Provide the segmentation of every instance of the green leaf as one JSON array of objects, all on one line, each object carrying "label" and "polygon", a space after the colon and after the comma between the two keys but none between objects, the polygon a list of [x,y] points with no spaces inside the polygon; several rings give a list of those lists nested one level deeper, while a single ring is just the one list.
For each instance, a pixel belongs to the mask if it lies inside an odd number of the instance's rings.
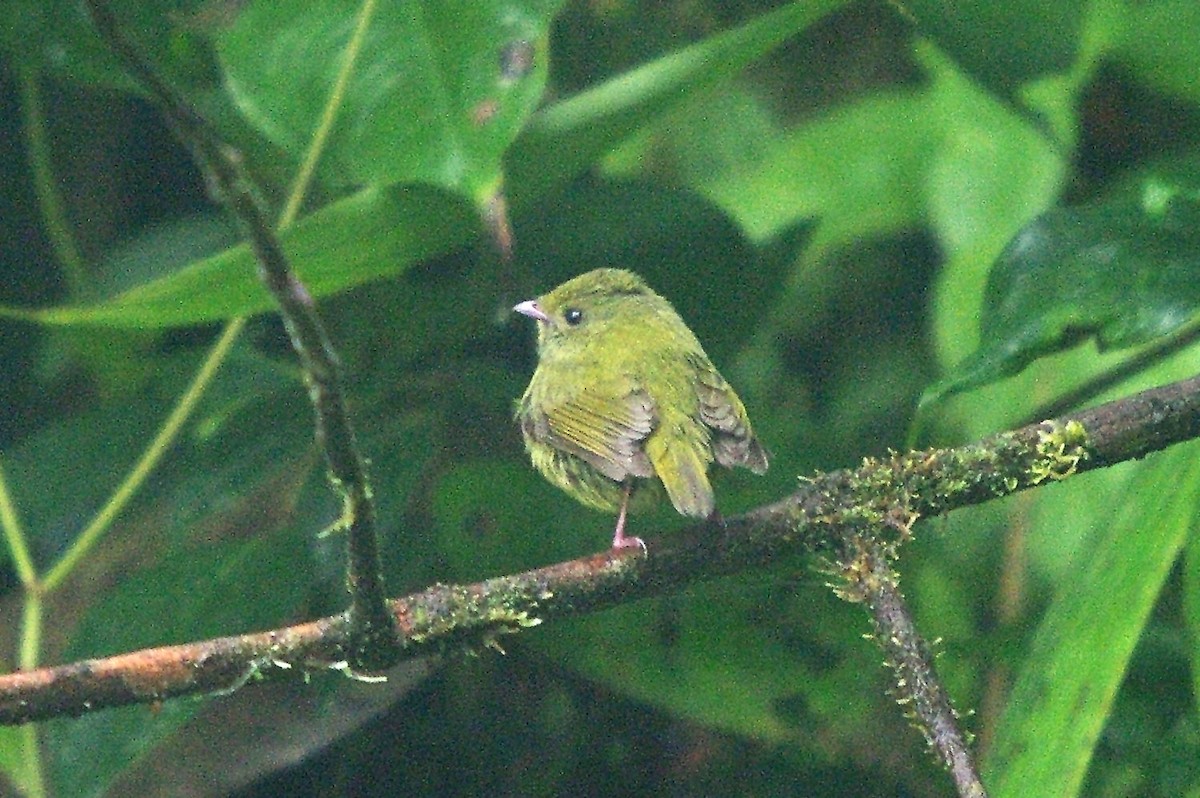
[{"label": "green leaf", "polygon": [[1065,159],[1059,147],[1031,120],[986,91],[936,48],[920,42],[915,53],[931,79],[926,112],[931,118],[930,128],[938,137],[923,188],[927,198],[929,219],[939,240],[951,257],[989,262],[1024,224],[1055,200],[1064,179]]},{"label": "green leaf", "polygon": [[730,77],[833,10],[845,4],[845,0],[814,0],[792,3],[760,17],[736,29],[717,35],[623,74],[595,88],[547,108],[536,115],[515,142],[506,160],[514,203],[530,202],[550,192],[594,162],[598,157],[660,115],[680,106],[696,93]]},{"label": "green leaf", "polygon": [[918,30],[932,39],[944,50],[985,84],[995,88],[1000,93],[1009,93],[1017,85],[1048,73],[1065,71],[1074,60],[1087,4],[1084,0],[1063,0],[1051,3],[1027,0],[998,3],[987,0],[960,0],[949,7],[938,0],[905,0],[904,9],[917,23]]},{"label": "green leaf", "polygon": [[[462,203],[434,189],[367,189],[332,204],[301,220],[282,235],[284,249],[313,297],[327,296],[381,277],[400,273],[415,263],[446,252],[467,239],[473,229],[472,215]],[[97,326],[141,329],[191,325],[273,310],[274,304],[258,280],[255,260],[247,245],[242,245],[194,262],[171,274],[136,286],[103,301],[92,305],[37,309],[0,307],[0,316],[52,325]]]},{"label": "green leaf", "polygon": [[950,376],[927,391],[923,404],[1015,374],[1039,356],[1074,346],[1083,338],[1094,337],[1101,350],[1142,344],[1174,332],[1196,315],[1200,300],[1200,191],[1192,180],[1153,175],[1107,199],[1090,205],[1048,211],[1026,226],[1004,251],[989,275],[980,322],[980,348],[954,369]]},{"label": "green leaf", "polygon": [[156,280],[168,277],[184,265],[237,245],[241,239],[241,231],[227,214],[208,212],[151,225],[141,231],[134,239],[116,244],[94,266],[93,284],[96,296],[107,298]]},{"label": "green leaf", "polygon": [[[526,463],[496,460],[471,462],[454,468],[440,480],[433,502],[433,512],[442,549],[448,554],[454,567],[455,579],[475,581],[500,573],[513,573],[553,562],[565,560],[603,549],[610,539],[616,517],[584,509],[564,493],[555,490]],[[571,535],[553,534],[556,529],[571,529]]]},{"label": "green leaf", "polygon": [[1154,461],[1141,465],[1116,513],[1104,526],[1095,549],[1081,555],[1081,568],[1063,584],[1056,601],[1043,619],[1001,719],[986,767],[985,782],[994,796],[1076,795],[1135,646],[1170,570],[1194,523],[1200,491],[1200,465],[1194,446],[1185,446],[1157,456]]},{"label": "green leaf", "polygon": [[[298,380],[282,380],[269,363],[244,358],[230,364],[199,414],[197,433],[180,441],[167,462],[66,588],[54,595],[47,613],[59,619],[45,655],[60,662],[276,627],[306,615],[341,610],[345,603],[343,538],[318,536],[337,516],[339,505],[311,442],[311,413]],[[208,703],[200,700],[172,700],[160,707],[133,707],[47,724],[48,770],[61,795],[102,795],[147,757],[159,756]],[[59,515],[33,502],[31,516],[39,529],[62,528],[78,514],[75,483],[70,470],[86,476],[119,471],[111,462],[113,450],[132,455],[138,450],[125,429],[136,424],[110,412],[87,418],[87,424],[56,426],[31,441],[12,462],[24,464],[21,495],[36,481],[47,505],[60,504]],[[358,439],[365,456],[379,462],[376,486],[385,487],[388,510],[379,516],[384,525],[398,514],[430,455],[428,423],[406,408],[393,414],[368,414]],[[422,564],[404,561],[399,583],[412,583]],[[157,414],[141,406],[129,409],[133,419],[154,419]],[[252,746],[254,734],[273,734],[270,728],[247,729],[245,743]],[[114,439],[114,430],[124,434],[120,447],[98,445]],[[312,696],[325,696],[324,687],[313,687]],[[327,737],[311,735],[314,747]],[[29,453],[43,458],[30,465]]]},{"label": "green leaf", "polygon": [[543,291],[591,267],[614,264],[635,271],[675,305],[719,368],[728,366],[762,318],[758,310],[767,306],[785,280],[787,261],[778,258],[773,262],[751,248],[736,226],[720,210],[692,192],[641,181],[611,181],[583,179],[569,186],[556,200],[553,218],[541,213],[523,214],[514,219],[514,233],[523,244],[522,255],[540,281],[532,290]]},{"label": "green leaf", "polygon": [[[303,537],[275,533],[248,541],[192,546],[175,551],[160,565],[133,574],[91,610],[66,655],[68,660],[132,651],[150,645],[176,643],[255,630],[281,624],[293,614],[313,582]],[[48,744],[53,756],[52,770],[60,795],[100,795],[109,783],[183,725],[204,706],[200,701],[176,701],[159,708],[134,707],[47,724]]]},{"label": "green leaf", "polygon": [[1194,103],[1200,101],[1200,83],[1195,79],[1200,72],[1200,50],[1191,36],[1180,35],[1181,31],[1194,31],[1200,28],[1200,6],[1191,0],[1157,0],[1157,2],[1126,5],[1122,34],[1117,42],[1114,55],[1133,71],[1137,77],[1152,86],[1181,96]]},{"label": "green leaf", "polygon": [[38,776],[33,765],[39,761],[35,750],[38,745],[36,727],[31,726],[21,727],[0,727],[0,772],[4,773],[8,781],[23,794],[34,794]]},{"label": "green leaf", "polygon": [[[826,0],[819,3],[796,3],[635,71],[629,75],[546,110],[530,136],[519,139],[511,166],[520,173],[509,177],[513,192],[529,200],[571,179],[603,152],[695,91],[733,73],[840,3]],[[307,216],[281,236],[298,274],[315,297],[326,296],[377,278],[397,274],[415,263],[447,252],[467,242],[477,229],[475,219],[461,202],[433,189],[368,188]],[[258,283],[253,258],[245,245],[191,263],[171,275],[137,286],[95,305],[34,310],[0,306],[0,316],[45,324],[137,328],[181,326],[272,310],[273,303]]]},{"label": "green leaf", "polygon": [[1189,633],[1191,645],[1191,672],[1194,696],[1192,709],[1194,713],[1200,708],[1195,705],[1195,697],[1200,697],[1200,534],[1194,534],[1189,537],[1185,550],[1182,573],[1182,605],[1185,624]]},{"label": "green leaf", "polygon": [[562,0],[430,0],[408,3],[366,3],[347,0],[282,0],[248,4],[238,15],[236,23],[218,37],[218,52],[233,99],[252,125],[299,160],[311,142],[350,51],[348,45],[362,15],[370,15],[360,49],[354,53],[353,73],[336,99],[336,117],[319,169],[329,186],[425,182],[478,199],[491,193],[500,182],[500,157],[539,102],[547,75],[549,25]]},{"label": "green leaf", "polygon": [[931,78],[928,113],[939,138],[921,190],[926,196],[928,220],[947,259],[936,284],[934,328],[939,355],[946,363],[957,363],[976,347],[982,295],[988,271],[1009,241],[1038,214],[1054,203],[1066,178],[1067,156],[1031,122],[975,83],[938,49],[923,43],[915,51]]},{"label": "green leaf", "polygon": [[855,101],[786,132],[778,131],[773,140],[758,143],[763,149],[753,161],[724,170],[709,165],[707,169],[697,166],[692,177],[699,190],[729,212],[755,241],[768,239],[802,218],[818,218],[815,246],[826,247],[914,224],[923,212],[923,197],[913,187],[919,185],[933,146],[925,96],[916,93],[888,91]]},{"label": "green leaf", "polygon": [[[756,740],[795,743],[809,731],[804,724],[815,721],[829,738],[836,738],[873,711],[869,685],[846,676],[868,673],[878,654],[854,635],[847,635],[838,653],[843,668],[831,669],[806,649],[814,643],[792,619],[811,608],[818,587],[797,594],[788,605],[761,575],[755,580],[729,578],[691,587],[686,596],[640,602],[535,631],[535,644],[552,658],[620,693],[689,720]],[[791,702],[804,706],[804,712],[788,712]],[[851,629],[857,619],[842,617]]]},{"label": "green leaf", "polygon": [[[184,437],[112,528],[66,587],[46,597],[46,626],[41,654],[46,661],[60,662],[265,625],[291,617],[311,588],[312,561],[303,537],[278,533],[290,513],[305,505],[287,490],[307,481],[321,486],[315,458],[308,454],[309,424],[299,383],[262,370],[263,361],[242,358],[239,366],[258,370],[251,381],[230,380],[228,368],[215,383],[208,401],[225,403],[233,392],[263,413],[268,406],[279,413],[268,422],[248,418],[216,428],[225,434],[199,439]],[[79,417],[51,425],[5,453],[12,491],[31,530],[36,559],[46,567],[99,507],[146,441],[195,364],[193,357],[158,357],[159,379],[146,390],[124,397],[120,413],[102,405]],[[158,713],[148,710],[61,721],[46,725],[49,779],[67,787],[61,794],[94,794],[128,764],[130,752],[147,748],[194,712],[196,704],[180,702]],[[326,519],[337,511],[327,493],[312,489],[308,509]],[[264,395],[282,387],[294,398],[263,402]]]},{"label": "green leaf", "polygon": [[[0,45],[15,62],[49,72],[57,77],[86,85],[130,91],[134,86],[109,48],[100,38],[90,19],[85,5],[68,0],[12,0],[5,8],[5,24],[0,27]],[[107,4],[121,27],[132,40],[139,52],[172,80],[185,85],[210,85],[216,81],[209,51],[200,36],[185,23],[208,0],[114,0]]]}]

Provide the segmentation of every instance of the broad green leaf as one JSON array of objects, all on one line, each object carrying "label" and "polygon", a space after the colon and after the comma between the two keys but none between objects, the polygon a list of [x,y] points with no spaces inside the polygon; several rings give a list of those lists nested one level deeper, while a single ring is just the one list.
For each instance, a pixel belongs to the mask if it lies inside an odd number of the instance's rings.
[{"label": "broad green leaf", "polygon": [[210,796],[244,795],[262,789],[260,782],[269,783],[321,755],[325,749],[384,712],[424,680],[433,667],[428,660],[407,661],[386,673],[387,683],[363,683],[336,673],[316,674],[314,678],[256,684],[234,694],[203,702],[203,707],[190,723],[138,762],[132,762],[108,787],[104,795],[114,798],[133,796],[171,796],[187,789],[202,789]]},{"label": "broad green leaf", "polygon": [[685,596],[640,602],[535,631],[531,637],[542,651],[611,689],[686,719],[753,739],[794,744],[813,735],[836,741],[867,718],[889,711],[872,691],[881,691],[878,652],[856,634],[845,635],[837,651],[838,667],[831,667],[815,652],[821,644],[812,637],[815,627],[791,619],[821,604],[826,623],[840,617],[844,630],[866,627],[851,607],[831,608],[833,597],[819,594],[826,588],[815,583],[787,598],[771,577],[760,574],[755,580],[728,578],[692,587]]},{"label": "broad green leaf", "polygon": [[99,408],[59,422],[22,440],[20,444],[4,452],[4,467],[11,494],[31,539],[37,564],[44,569],[52,556],[61,551],[117,486],[165,417],[195,364],[194,358],[158,359],[157,379],[121,403],[119,411]]},{"label": "broad green leaf", "polygon": [[1066,578],[1051,609],[1044,617],[1001,718],[984,777],[991,794],[1000,797],[1037,795],[1076,796],[1133,651],[1161,589],[1195,521],[1200,487],[1195,447],[1185,445],[1143,464],[1129,486],[1125,502],[1102,530],[1094,549],[1081,555],[1079,570]]},{"label": "broad green leaf", "polygon": [[[438,537],[443,550],[452,558],[457,579],[474,581],[500,573],[511,573],[580,556],[590,551],[602,550],[610,540],[615,517],[582,508],[565,494],[552,488],[527,464],[514,461],[479,461],[456,467],[440,481],[433,503],[433,512],[438,524]],[[635,518],[632,524],[639,525],[645,517],[655,521],[670,520],[666,512]],[[551,532],[562,528],[570,528],[570,535]],[[566,518],[574,519],[569,527],[561,521]]]},{"label": "broad green leaf", "polygon": [[1028,120],[974,83],[934,47],[922,45],[916,51],[933,80],[928,111],[940,136],[925,182],[929,222],[947,258],[935,290],[934,327],[939,356],[946,362],[958,362],[976,346],[981,298],[990,265],[1019,230],[1054,201],[1065,177],[1065,156]]},{"label": "broad green leaf", "polygon": [[[533,134],[518,140],[519,153],[510,166],[524,175],[511,175],[510,187],[529,202],[576,175],[601,154],[696,90],[730,75],[840,3],[831,0],[814,3],[795,3],[739,28],[666,58],[542,112]],[[390,189],[370,188],[336,202],[301,220],[281,236],[295,268],[313,296],[325,296],[374,279],[399,273],[417,261],[443,254],[467,242],[478,229],[466,206],[432,189]],[[175,274],[133,288],[96,305],[33,310],[0,306],[0,316],[54,325],[148,328],[185,325],[271,310],[272,302],[257,282],[254,261],[245,245],[189,264]]]},{"label": "broad green leaf", "polygon": [[903,9],[915,20],[918,31],[929,37],[983,83],[1002,93],[1008,93],[1017,85],[1047,73],[1065,71],[1074,59],[1087,3],[1083,0],[1062,0],[1052,3],[1031,0],[997,3],[986,0],[961,0],[948,7],[937,0],[906,0]]},{"label": "broad green leaf", "polygon": [[[311,586],[313,569],[307,559],[306,533],[280,534],[278,530],[244,530],[259,538],[225,545],[209,543],[173,551],[162,564],[131,575],[104,600],[93,606],[67,653],[68,660],[132,651],[145,646],[192,641],[280,625],[292,615]],[[200,701],[175,700],[160,708],[132,707],[48,724],[49,746],[54,755],[52,770],[61,795],[101,795],[109,783],[190,719],[204,706]]]},{"label": "broad green leaf", "polygon": [[1192,712],[1200,716],[1200,534],[1193,534],[1189,538],[1185,551],[1182,573],[1183,614],[1191,643],[1191,671],[1193,687],[1193,701]]},{"label": "broad green leaf", "polygon": [[1134,75],[1151,86],[1182,96],[1193,103],[1200,102],[1200,83],[1195,79],[1200,72],[1200,48],[1196,48],[1194,38],[1180,32],[1197,30],[1200,25],[1200,6],[1190,0],[1159,0],[1149,3],[1124,3],[1124,26],[1113,55],[1133,71]]},{"label": "broad green leaf", "polygon": [[695,93],[732,76],[826,14],[845,4],[845,0],[810,0],[790,4],[734,29],[710,38],[621,75],[597,87],[553,105],[538,113],[518,138],[506,159],[514,203],[532,202],[566,182],[622,140],[666,112],[678,107]]},{"label": "broad green leaf", "polygon": [[0,770],[4,775],[0,782],[2,786],[6,780],[23,793],[33,794],[38,777],[34,766],[39,760],[33,749],[37,747],[36,728],[31,726],[25,727],[8,727],[0,728]]},{"label": "broad green leaf", "polygon": [[523,213],[514,219],[514,234],[523,244],[523,257],[538,277],[532,290],[543,291],[590,268],[615,265],[634,270],[674,304],[720,369],[729,366],[753,330],[762,323],[759,309],[767,307],[786,278],[787,261],[781,258],[773,261],[752,249],[740,231],[721,210],[690,191],[663,187],[647,181],[614,181],[583,179],[571,185],[556,199],[554,213]]},{"label": "broad green leaf", "polygon": [[1009,245],[990,272],[980,324],[980,348],[957,367],[947,379],[931,388],[922,401],[930,402],[1016,373],[1037,357],[1072,346],[1085,337],[1094,337],[1102,350],[1142,344],[1173,332],[1194,317],[1200,304],[1200,193],[1192,183],[1154,174],[1110,198],[1090,205],[1049,211],[1032,221]]},{"label": "broad green leaf", "polygon": [[[432,189],[367,189],[309,215],[282,234],[283,245],[301,279],[314,297],[327,296],[380,277],[400,273],[415,263],[443,253],[464,242],[474,229],[471,214],[461,202]],[[247,246],[242,245],[191,263],[174,273],[136,286],[96,304],[35,310],[0,306],[0,316],[52,325],[97,326],[140,329],[190,325],[268,311],[275,305],[258,280],[255,260]]]},{"label": "broad green leaf", "polygon": [[111,249],[94,265],[92,279],[97,297],[107,298],[156,280],[168,277],[186,263],[199,260],[234,246],[241,240],[240,229],[227,214],[209,212],[151,225],[132,239],[118,244]]},{"label": "broad green leaf", "polygon": [[[252,2],[239,12],[235,24],[216,39],[229,92],[252,125],[299,160],[311,142],[347,58],[354,57],[353,72],[334,102],[336,117],[319,169],[329,186],[426,182],[478,200],[491,195],[501,180],[500,157],[540,99],[547,72],[549,25],[562,0],[438,0],[404,3],[367,3],[351,0]],[[352,54],[348,45],[363,15],[367,26],[360,49]]]},{"label": "broad green leaf", "polygon": [[[128,91],[135,88],[118,61],[98,35],[84,4],[65,0],[10,0],[4,9],[5,24],[0,26],[0,46],[17,63],[80,84]],[[191,85],[210,85],[216,80],[208,50],[191,21],[207,0],[114,0],[105,4],[141,54],[178,84]]]},{"label": "broad green leaf", "polygon": [[802,218],[818,218],[815,246],[829,247],[866,235],[876,235],[916,223],[924,209],[920,192],[914,190],[931,155],[932,135],[924,96],[909,92],[884,92],[849,104],[760,143],[761,150],[754,159],[728,170],[696,168],[693,178],[699,190],[727,211],[741,224],[752,241],[766,240]]},{"label": "broad green leaf", "polygon": [[[269,423],[242,423],[237,435],[198,442],[184,437],[118,521],[64,588],[47,597],[42,659],[51,663],[117,652],[142,645],[177,641],[192,633],[230,631],[289,618],[310,587],[307,545],[301,537],[278,534],[278,525],[296,502],[283,487],[319,474],[309,450],[306,416],[293,410],[305,401],[299,384],[260,369],[250,385],[258,392],[258,410],[264,410],[263,395],[281,387],[294,396],[290,413],[286,399],[268,405],[281,414]],[[5,454],[12,491],[26,521],[39,564],[45,569],[95,512],[148,440],[194,363],[194,357],[159,357],[159,382],[123,398],[121,414],[103,405],[80,417],[48,426]],[[73,780],[63,794],[89,794],[128,762],[124,755],[190,715],[193,706],[183,703],[155,715],[144,710],[129,727],[100,716],[83,720],[66,720],[44,726],[49,742],[51,781]],[[237,529],[234,495],[259,489],[260,505],[243,501],[240,521],[255,528]],[[219,377],[211,395],[217,403],[229,401],[230,382]],[[332,513],[326,494],[317,494],[325,518]],[[230,552],[246,552],[257,547],[269,548],[239,559]],[[274,474],[276,492],[261,490]],[[285,467],[308,456],[309,467]],[[235,599],[253,592],[254,601]],[[78,745],[63,742],[75,734]]]},{"label": "broad green leaf", "polygon": [[1064,157],[1036,123],[983,89],[936,48],[919,41],[915,53],[931,79],[926,112],[931,118],[930,127],[937,137],[924,185],[929,221],[939,241],[950,257],[982,260],[996,254],[1018,229],[1055,199],[1064,177]]}]

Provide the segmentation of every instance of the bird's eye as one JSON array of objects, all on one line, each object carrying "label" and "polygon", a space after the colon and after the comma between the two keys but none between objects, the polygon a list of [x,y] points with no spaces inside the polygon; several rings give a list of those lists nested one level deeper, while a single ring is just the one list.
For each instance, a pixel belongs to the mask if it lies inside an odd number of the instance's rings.
[{"label": "bird's eye", "polygon": [[576,308],[568,308],[564,313],[564,318],[567,323],[572,326],[577,326],[583,319],[583,312]]}]

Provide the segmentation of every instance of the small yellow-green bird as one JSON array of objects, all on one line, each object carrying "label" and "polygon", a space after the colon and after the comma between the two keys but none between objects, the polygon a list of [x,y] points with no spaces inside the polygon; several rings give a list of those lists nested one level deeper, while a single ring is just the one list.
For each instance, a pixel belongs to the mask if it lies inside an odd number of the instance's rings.
[{"label": "small yellow-green bird", "polygon": [[716,507],[707,469],[714,460],[724,467],[741,466],[761,475],[768,469],[768,456],[754,435],[743,404],[711,362],[699,342],[671,305],[633,272],[608,268],[583,273],[540,297],[515,305],[514,310],[538,321],[538,365],[515,411],[532,464],[550,481],[586,505],[618,514],[612,547],[645,547],[640,538],[625,535],[626,514],[632,498],[636,506],[663,487],[677,511],[686,516],[712,518]]}]

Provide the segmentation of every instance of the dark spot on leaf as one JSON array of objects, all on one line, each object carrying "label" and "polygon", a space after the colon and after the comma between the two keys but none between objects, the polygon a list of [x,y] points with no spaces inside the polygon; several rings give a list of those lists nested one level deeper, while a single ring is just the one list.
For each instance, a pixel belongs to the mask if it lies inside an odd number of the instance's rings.
[{"label": "dark spot on leaf", "polygon": [[490,98],[480,102],[473,107],[470,113],[472,123],[477,126],[483,126],[493,119],[498,111],[499,105],[495,99]]},{"label": "dark spot on leaf", "polygon": [[170,14],[172,21],[181,26],[190,30],[202,33],[216,33],[232,27],[248,0],[208,0],[199,5],[193,12],[174,12]]},{"label": "dark spot on leaf", "polygon": [[816,721],[817,716],[810,707],[806,696],[802,692],[777,698],[773,702],[773,708],[776,715],[786,723],[799,728],[811,727]]},{"label": "dark spot on leaf", "polygon": [[485,539],[494,535],[497,531],[497,521],[493,514],[485,510],[480,510],[465,517],[462,523],[464,532],[468,535],[477,539]]},{"label": "dark spot on leaf", "polygon": [[682,626],[680,608],[674,603],[664,602],[654,624],[655,636],[664,647],[673,648],[679,645],[682,635]]},{"label": "dark spot on leaf", "polygon": [[500,54],[500,67],[501,79],[505,82],[514,82],[528,75],[534,66],[535,50],[534,45],[527,40],[518,40],[505,45]]}]

